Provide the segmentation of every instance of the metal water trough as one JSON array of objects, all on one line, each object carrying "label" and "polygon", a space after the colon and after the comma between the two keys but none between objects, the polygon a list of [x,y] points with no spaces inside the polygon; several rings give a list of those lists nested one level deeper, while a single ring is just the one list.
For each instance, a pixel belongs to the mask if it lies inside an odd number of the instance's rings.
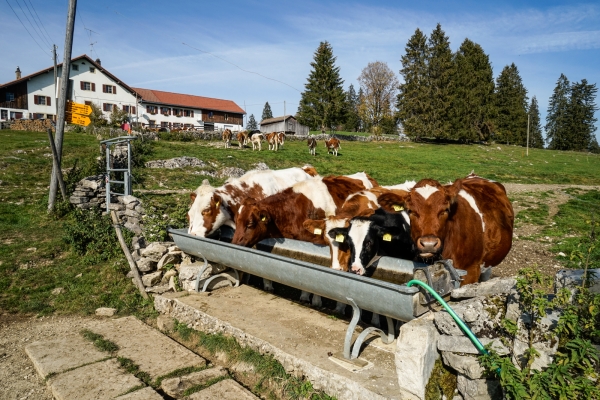
[{"label": "metal water trough", "polygon": [[[204,259],[207,266],[207,260],[232,268],[235,271],[241,271],[340,302],[351,305],[353,309],[353,316],[346,334],[343,356],[347,361],[357,359],[363,341],[371,333],[378,333],[384,343],[391,343],[396,336],[392,319],[403,321],[409,321],[429,310],[431,299],[427,297],[415,287],[408,287],[403,284],[414,278],[420,279],[434,287],[441,296],[448,296],[451,290],[460,286],[460,277],[450,261],[439,262],[430,266],[396,258],[383,257],[379,260],[376,271],[371,278],[324,267],[329,264],[330,256],[328,247],[290,239],[266,239],[257,244],[256,249],[239,246],[227,242],[232,236],[231,231],[222,230],[220,240],[189,235],[186,229],[169,229],[168,233],[172,236],[177,246],[184,252]],[[365,328],[352,346],[352,336],[360,318],[361,310],[367,310],[387,317],[388,333],[374,327]],[[203,284],[204,291],[209,283],[207,279]],[[297,258],[310,259],[310,263]],[[200,290],[199,281],[195,290]],[[236,279],[235,286],[240,283]]]}]

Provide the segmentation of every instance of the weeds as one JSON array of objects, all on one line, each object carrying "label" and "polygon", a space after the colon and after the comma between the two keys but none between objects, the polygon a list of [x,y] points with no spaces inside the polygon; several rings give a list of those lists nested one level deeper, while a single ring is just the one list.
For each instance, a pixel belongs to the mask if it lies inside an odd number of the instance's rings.
[{"label": "weeds", "polygon": [[115,352],[119,350],[119,346],[113,342],[104,338],[102,335],[93,332],[89,330],[85,329],[80,332],[83,337],[88,340],[93,342],[94,346],[100,350],[105,352],[109,352],[111,353]]}]

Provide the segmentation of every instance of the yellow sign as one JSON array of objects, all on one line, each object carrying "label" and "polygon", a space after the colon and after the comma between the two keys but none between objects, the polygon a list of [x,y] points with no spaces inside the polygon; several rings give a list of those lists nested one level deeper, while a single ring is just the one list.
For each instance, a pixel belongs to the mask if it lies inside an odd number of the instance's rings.
[{"label": "yellow sign", "polygon": [[66,112],[79,114],[82,115],[86,116],[91,114],[92,110],[91,106],[83,104],[71,102],[67,102],[66,108]]},{"label": "yellow sign", "polygon": [[84,126],[88,126],[91,122],[90,118],[89,117],[77,114],[73,114],[67,113],[66,116],[66,122],[71,124],[75,124]]}]

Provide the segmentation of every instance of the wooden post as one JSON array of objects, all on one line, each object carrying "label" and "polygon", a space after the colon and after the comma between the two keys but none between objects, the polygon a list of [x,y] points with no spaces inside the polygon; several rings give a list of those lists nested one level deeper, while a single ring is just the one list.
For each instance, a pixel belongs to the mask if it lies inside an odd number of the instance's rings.
[{"label": "wooden post", "polygon": [[57,178],[59,185],[62,197],[65,202],[68,198],[67,196],[66,187],[63,179],[60,160],[58,156],[53,137],[51,128],[48,128],[47,130],[53,157],[53,170],[58,174]]},{"label": "wooden post", "polygon": [[149,297],[145,290],[143,283],[138,270],[137,265],[133,259],[126,244],[121,231],[119,221],[115,211],[111,209],[111,216],[116,233],[121,247],[125,255],[130,266],[130,268],[134,276],[134,281],[144,299],[149,299]]},{"label": "wooden post", "polygon": [[527,141],[526,149],[526,153],[528,157],[529,141],[529,134],[530,120],[530,116],[528,113],[527,133]]}]

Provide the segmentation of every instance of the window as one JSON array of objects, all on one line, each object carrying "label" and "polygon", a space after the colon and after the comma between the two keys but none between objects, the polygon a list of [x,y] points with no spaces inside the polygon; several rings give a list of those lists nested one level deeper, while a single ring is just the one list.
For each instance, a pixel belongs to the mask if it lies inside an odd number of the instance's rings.
[{"label": "window", "polygon": [[73,71],[79,71],[79,66],[76,64],[72,64],[71,67]]},{"label": "window", "polygon": [[110,103],[103,103],[103,111],[107,112],[111,112],[114,110],[112,109],[116,107],[114,104]]},{"label": "window", "polygon": [[40,113],[34,113],[33,115],[33,119],[44,119],[45,115]]},{"label": "window", "polygon": [[103,93],[116,94],[116,86],[110,85],[103,85]]},{"label": "window", "polygon": [[3,120],[7,120],[8,118],[8,110],[1,110],[0,113],[0,119]]},{"label": "window", "polygon": [[146,109],[148,113],[152,114],[156,114],[158,112],[158,108],[155,106],[146,106]]},{"label": "window", "polygon": [[211,110],[208,114],[209,119],[210,118],[213,118],[213,113]]},{"label": "window", "polygon": [[14,93],[6,92],[6,101],[14,101]]},{"label": "window", "polygon": [[228,121],[226,120],[228,120],[228,115],[226,112],[224,115],[224,120]]},{"label": "window", "polygon": [[193,111],[189,110],[184,110],[183,113],[184,116],[187,117],[193,117]]},{"label": "window", "polygon": [[90,105],[91,107],[92,103],[91,101],[85,101],[84,104],[86,105]]},{"label": "window", "polygon": [[152,129],[153,128],[156,126],[156,121],[154,120],[149,120],[149,125]]},{"label": "window", "polygon": [[34,95],[34,104],[39,105],[43,105],[50,106],[51,104],[51,98],[46,96],[42,96]]},{"label": "window", "polygon": [[95,83],[93,83],[81,81],[80,84],[80,88],[81,90],[90,91],[95,91]]},{"label": "window", "polygon": [[163,121],[162,123],[161,121],[161,127],[163,128],[167,128],[168,126],[168,122]]},{"label": "window", "polygon": [[178,123],[173,123],[173,128],[177,129],[178,128],[180,127],[180,124]]},{"label": "window", "polygon": [[123,105],[123,111],[127,112],[128,113],[135,114],[135,106]]},{"label": "window", "polygon": [[171,109],[168,107],[161,107],[161,114],[168,115],[172,114],[171,113]]},{"label": "window", "polygon": [[91,73],[95,73],[96,70],[95,67],[89,67],[90,74]]}]

